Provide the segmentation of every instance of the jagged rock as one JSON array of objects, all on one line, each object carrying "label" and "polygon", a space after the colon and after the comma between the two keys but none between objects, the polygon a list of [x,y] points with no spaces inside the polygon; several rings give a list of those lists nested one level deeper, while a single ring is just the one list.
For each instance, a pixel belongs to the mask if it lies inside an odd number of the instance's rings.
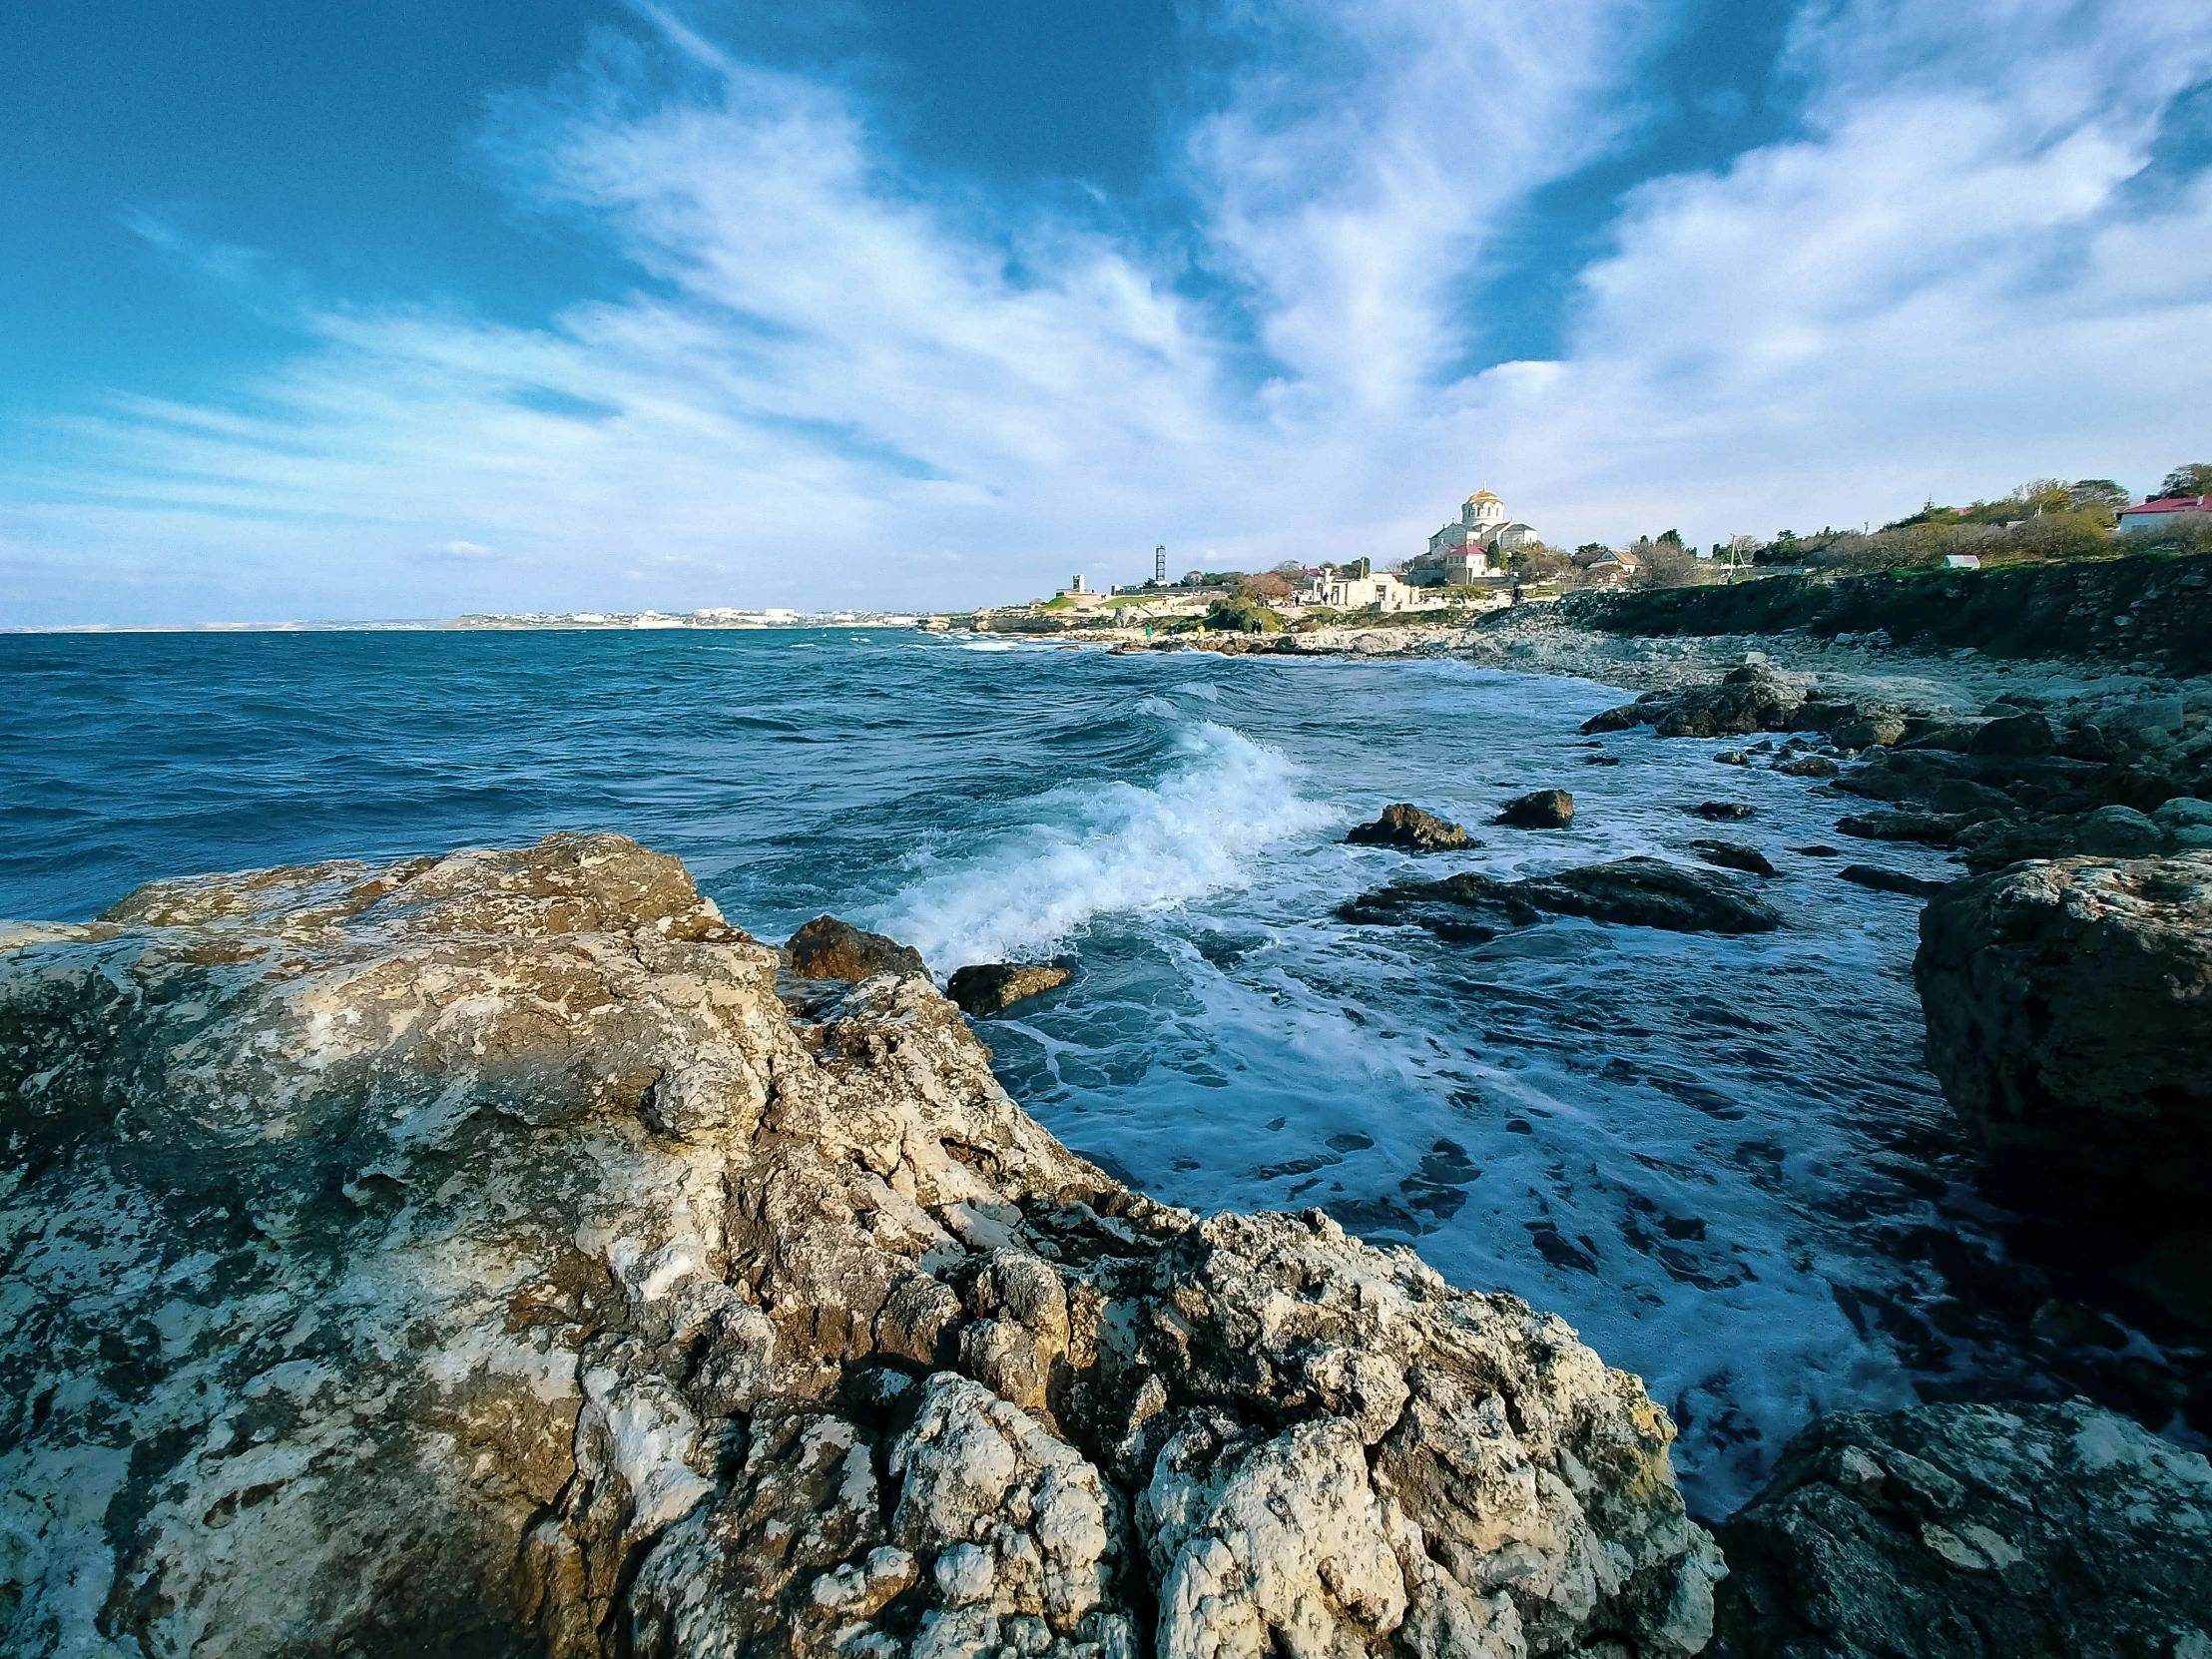
[{"label": "jagged rock", "polygon": [[[1363,923],[1414,923],[1458,942],[1484,942],[1501,926],[1529,926],[1544,912],[1575,915],[1603,922],[1650,926],[1667,930],[1742,933],[1771,930],[1779,925],[1779,915],[1737,883],[1705,871],[1649,857],[1633,857],[1506,883],[1470,872],[1434,881],[1402,881],[1361,895],[1338,911],[1345,919]],[[1488,918],[1490,925],[1472,924],[1461,918],[1470,911]]]},{"label": "jagged rock", "polygon": [[1968,750],[1971,755],[2009,757],[2051,755],[2056,749],[2055,739],[2046,718],[2039,713],[2018,713],[1990,720],[1973,735]]},{"label": "jagged rock", "polygon": [[1575,809],[1572,796],[1564,791],[1550,789],[1533,792],[1517,798],[1507,804],[1492,821],[1496,825],[1525,829],[1564,829],[1571,826]]},{"label": "jagged rock", "polygon": [[1699,817],[1718,822],[1742,820],[1755,815],[1757,809],[1749,804],[1721,802],[1704,802],[1687,810]]},{"label": "jagged rock", "polygon": [[2113,1413],[2078,1399],[2061,1404],[1937,1404],[1885,1414],[1850,1412],[1820,1418],[1790,1442],[1764,1492],[1719,1529],[1732,1576],[1721,1589],[1714,1654],[1723,1659],[2073,1659],[2082,1655],[2193,1656],[2212,1652],[2212,1465]]},{"label": "jagged rock", "polygon": [[1690,843],[1704,861],[1723,867],[1736,869],[1764,876],[1772,876],[1777,872],[1770,860],[1758,849],[1741,843],[1715,839],[1696,839]]},{"label": "jagged rock", "polygon": [[1828,729],[1831,739],[1839,748],[1851,750],[1890,746],[1899,742],[1907,730],[1908,716],[1898,705],[1869,700],[1855,706],[1850,717]]},{"label": "jagged rock", "polygon": [[608,834],[375,867],[348,862],[152,885],[89,927],[12,928],[0,953],[0,1127],[12,1155],[0,1395],[19,1404],[0,1454],[1,1646],[14,1653],[306,1653],[905,1659],[1003,1652],[1071,1659],[1198,1653],[1229,1627],[1286,1652],[1327,1628],[1333,1656],[1570,1655],[1611,1640],[1668,1659],[1704,1644],[1719,1558],[1675,1491],[1666,1414],[1555,1320],[1511,1298],[1456,1291],[1409,1253],[1372,1250],[1323,1215],[1198,1218],[1133,1194],[1060,1146],[1006,1097],[960,1013],[918,972],[823,988],[796,1017],[777,996],[779,954],[725,924],[676,862]]},{"label": "jagged rock", "polygon": [[1903,811],[1847,816],[1838,821],[1837,828],[1843,833],[1860,838],[1890,841],[1910,841],[1941,846],[1948,846],[1963,825],[1962,816]]},{"label": "jagged rock", "polygon": [[2066,1204],[2094,1204],[2128,1227],[2194,1226],[2212,1192],[2212,853],[2195,852],[2167,858],[2115,861],[2080,858],[2028,863],[1950,886],[1923,911],[1916,976],[1928,1024],[1927,1059],[1954,1109],[1987,1143],[2001,1174]]},{"label": "jagged rock", "polygon": [[881,934],[862,931],[827,914],[804,924],[787,943],[786,950],[793,972],[802,978],[861,981],[877,974],[926,975],[927,970],[920,953]]},{"label": "jagged rock", "polygon": [[1481,844],[1471,839],[1461,826],[1443,821],[1408,803],[1387,805],[1375,823],[1356,827],[1344,836],[1347,843],[1393,845],[1421,851],[1461,848]]},{"label": "jagged rock", "polygon": [[1704,871],[1650,857],[1630,857],[1510,883],[1504,893],[1536,908],[1582,916],[1599,921],[1650,926],[1677,931],[1708,931],[1730,934],[1768,931],[1780,926],[1780,915],[1737,883]]},{"label": "jagged rock", "polygon": [[1835,873],[1841,878],[1871,889],[1918,897],[1929,897],[1943,890],[1947,883],[1865,864],[1851,864],[1839,868]]},{"label": "jagged rock", "polygon": [[1905,733],[1894,746],[1903,751],[1935,750],[1958,753],[1968,752],[1981,728],[1981,721],[1946,721],[1910,722]]},{"label": "jagged rock", "polygon": [[2117,858],[2140,857],[2212,846],[2212,835],[2194,831],[2172,815],[2163,819],[2119,806],[2107,806],[2087,813],[1995,816],[1960,831],[1954,842],[1966,855],[1969,867],[1978,874],[2026,859],[2050,859],[2085,855]]},{"label": "jagged rock", "polygon": [[1678,694],[1654,725],[1659,737],[1720,737],[1791,729],[1791,721],[1802,699],[1795,690],[1764,663],[1749,662],[1725,676],[1719,686]]},{"label": "jagged rock", "polygon": [[1065,964],[1003,963],[970,965],[953,970],[947,982],[947,995],[967,1014],[978,1017],[994,1014],[1015,1002],[1061,987],[1072,980],[1072,968]]},{"label": "jagged rock", "polygon": [[1838,776],[1840,769],[1834,760],[1818,755],[1800,755],[1776,762],[1771,770],[1788,776],[1827,779]]},{"label": "jagged rock", "polygon": [[[1714,685],[1646,694],[1636,702],[1605,711],[1584,722],[1579,730],[1588,736],[1653,725],[1659,737],[1711,737],[1798,730],[1826,730],[1860,711],[1852,704],[1807,703],[1796,688],[1771,668],[1763,658],[1753,657]],[[1870,719],[1878,717],[1893,706],[1876,703],[1865,710]]]}]

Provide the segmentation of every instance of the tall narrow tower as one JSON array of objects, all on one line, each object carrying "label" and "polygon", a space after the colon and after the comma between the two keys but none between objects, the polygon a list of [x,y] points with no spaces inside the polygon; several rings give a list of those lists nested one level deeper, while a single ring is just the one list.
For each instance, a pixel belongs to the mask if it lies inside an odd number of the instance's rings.
[{"label": "tall narrow tower", "polygon": [[1156,546],[1155,553],[1155,567],[1154,582],[1159,585],[1166,585],[1166,562],[1164,544]]}]

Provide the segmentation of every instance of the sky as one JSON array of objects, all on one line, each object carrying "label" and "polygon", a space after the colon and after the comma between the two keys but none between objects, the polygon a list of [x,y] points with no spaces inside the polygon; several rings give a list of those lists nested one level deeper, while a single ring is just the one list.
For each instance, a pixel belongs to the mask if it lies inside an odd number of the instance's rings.
[{"label": "sky", "polygon": [[2140,495],[2212,442],[2212,11],[2199,0],[816,0],[804,6],[599,0],[73,0],[0,12],[0,626],[138,625],[721,606],[962,608],[1147,577],[1159,543],[1173,572],[1409,555],[1480,486],[1560,546],[1677,530],[1694,543],[1880,521],[2042,477],[2112,477]]}]

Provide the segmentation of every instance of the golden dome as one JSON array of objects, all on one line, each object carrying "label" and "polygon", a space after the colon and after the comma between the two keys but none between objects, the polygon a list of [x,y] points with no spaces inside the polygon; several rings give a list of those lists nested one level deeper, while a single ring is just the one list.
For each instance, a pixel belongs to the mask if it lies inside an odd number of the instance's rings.
[{"label": "golden dome", "polygon": [[1467,498],[1467,503],[1490,502],[1500,501],[1499,497],[1485,488],[1479,490]]}]

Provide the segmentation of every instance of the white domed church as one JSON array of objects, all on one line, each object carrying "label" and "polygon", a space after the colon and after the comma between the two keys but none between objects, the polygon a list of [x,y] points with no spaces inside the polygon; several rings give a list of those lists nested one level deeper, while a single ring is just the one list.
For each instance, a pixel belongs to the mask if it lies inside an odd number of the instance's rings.
[{"label": "white domed church", "polygon": [[1427,551],[1433,554],[1457,553],[1472,549],[1507,551],[1540,539],[1531,525],[1512,520],[1500,497],[1486,489],[1480,489],[1466,499],[1457,520],[1442,527],[1429,538]]}]

